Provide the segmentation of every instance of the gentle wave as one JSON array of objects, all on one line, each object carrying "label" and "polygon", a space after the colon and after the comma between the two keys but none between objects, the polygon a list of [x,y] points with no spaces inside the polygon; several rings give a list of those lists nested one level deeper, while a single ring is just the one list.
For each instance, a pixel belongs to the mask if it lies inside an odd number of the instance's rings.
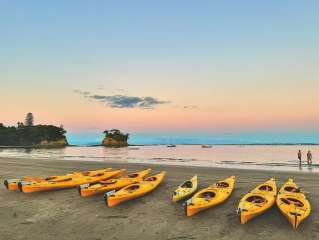
[{"label": "gentle wave", "polygon": [[[319,172],[319,165],[316,161],[319,155],[319,146],[280,146],[276,145],[258,146],[252,146],[246,145],[245,148],[239,145],[214,146],[208,150],[197,145],[179,145],[175,148],[168,148],[164,145],[156,145],[154,146],[145,146],[122,148],[105,148],[100,146],[90,147],[68,147],[61,149],[38,149],[0,148],[0,157],[13,158],[50,159],[57,159],[69,161],[75,160],[84,161],[91,161],[108,162],[113,161],[139,163],[174,165],[197,166],[254,169],[302,171],[315,171]],[[296,158],[296,154],[299,148],[304,153],[311,148],[314,157],[312,166],[299,166],[299,162]]]}]

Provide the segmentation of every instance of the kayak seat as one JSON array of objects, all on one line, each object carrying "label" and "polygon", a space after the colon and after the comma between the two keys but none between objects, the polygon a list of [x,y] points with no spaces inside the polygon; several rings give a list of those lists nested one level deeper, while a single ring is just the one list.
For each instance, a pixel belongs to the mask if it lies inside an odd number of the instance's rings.
[{"label": "kayak seat", "polygon": [[289,203],[287,204],[293,204],[297,207],[303,207],[304,205],[300,200],[293,198],[288,198],[284,200]]},{"label": "kayak seat", "polygon": [[193,186],[192,182],[191,181],[187,181],[185,182],[180,186],[183,188],[192,188]]},{"label": "kayak seat", "polygon": [[219,182],[215,185],[219,188],[228,188],[229,186],[229,184],[225,182]]},{"label": "kayak seat", "polygon": [[288,186],[284,188],[285,191],[289,192],[298,193],[302,191],[298,188],[293,187],[289,186]]},{"label": "kayak seat", "polygon": [[247,198],[246,201],[252,203],[256,204],[260,204],[265,202],[265,199],[263,197],[257,196],[251,196]]},{"label": "kayak seat", "polygon": [[208,200],[215,197],[217,195],[213,192],[209,192],[211,191],[207,192],[204,192],[199,195],[199,198],[203,198],[207,200]]},{"label": "kayak seat", "polygon": [[138,174],[134,173],[136,174],[132,173],[134,174],[130,174],[126,176],[129,178],[134,178],[138,177]]},{"label": "kayak seat", "polygon": [[114,184],[118,181],[114,180],[109,180],[111,181],[103,181],[105,182],[101,181],[100,183],[102,186],[106,186],[109,185]]},{"label": "kayak seat", "polygon": [[158,179],[155,177],[148,177],[150,178],[146,178],[145,181],[151,181],[149,182],[153,181],[156,181]]},{"label": "kayak seat", "polygon": [[259,190],[266,191],[273,191],[273,188],[271,186],[267,185],[263,185],[259,187]]},{"label": "kayak seat", "polygon": [[[88,175],[91,177],[99,177],[104,175],[104,173],[100,173],[93,175]],[[86,176],[88,176],[87,174]]]},{"label": "kayak seat", "polygon": [[140,188],[140,186],[138,185],[131,185],[130,187],[126,188],[126,192],[127,190],[130,194],[131,193]]}]

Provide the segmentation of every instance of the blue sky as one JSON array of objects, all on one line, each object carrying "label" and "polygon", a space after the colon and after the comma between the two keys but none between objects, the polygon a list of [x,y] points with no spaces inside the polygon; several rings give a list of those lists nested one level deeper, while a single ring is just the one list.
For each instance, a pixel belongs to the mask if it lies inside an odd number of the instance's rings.
[{"label": "blue sky", "polygon": [[[97,1],[32,1],[0,1],[0,29],[1,35],[0,54],[0,107],[7,110],[7,114],[1,121],[7,124],[14,124],[31,110],[38,121],[43,123],[62,124],[73,134],[100,132],[108,128],[120,128],[129,132],[149,133],[168,132],[183,133],[206,132],[215,134],[260,132],[287,132],[292,140],[310,132],[319,132],[319,108],[312,103],[318,102],[319,77],[319,34],[317,30],[319,23],[319,1]],[[266,135],[258,134],[261,141],[267,139]],[[88,92],[90,97],[84,96],[78,92]],[[145,99],[151,99],[145,105]]]}]

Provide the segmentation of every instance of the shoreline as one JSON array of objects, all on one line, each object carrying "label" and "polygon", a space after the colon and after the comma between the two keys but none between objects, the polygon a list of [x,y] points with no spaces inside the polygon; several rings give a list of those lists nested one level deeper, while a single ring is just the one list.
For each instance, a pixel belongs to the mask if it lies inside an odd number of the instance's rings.
[{"label": "shoreline", "polygon": [[[179,143],[174,144],[174,145],[179,146],[204,146],[202,145],[209,146],[261,146],[319,146],[319,143],[246,143],[242,144],[236,143],[231,143],[227,144],[225,143],[221,144],[215,143],[199,143],[195,144]],[[42,149],[58,148],[73,147],[99,147],[103,146],[107,148],[120,148],[144,146],[146,147],[149,146],[167,146],[172,144],[170,143],[164,143],[160,144],[128,144],[127,146],[119,147],[107,147],[101,144],[71,144],[64,146],[59,146],[55,147],[55,146],[50,147],[42,146],[44,147],[36,146],[0,146],[0,150],[2,147],[3,149],[8,148],[22,148]]]},{"label": "shoreline", "polygon": [[[119,167],[123,166],[142,167],[152,168],[153,167],[165,167],[180,168],[203,169],[207,170],[236,171],[245,171],[252,172],[250,171],[256,172],[280,174],[286,173],[297,174],[307,174],[305,175],[311,174],[319,176],[319,171],[306,171],[308,172],[292,169],[281,169],[277,170],[271,169],[262,169],[250,168],[230,167],[226,167],[222,166],[218,167],[217,166],[193,165],[181,165],[176,163],[174,164],[165,164],[158,162],[129,162],[113,160],[104,161],[98,160],[94,160],[96,158],[92,158],[93,160],[70,160],[54,158],[32,158],[32,159],[21,157],[0,157],[0,164],[2,160],[7,161],[5,160],[10,160],[17,161],[15,160],[24,161],[30,161],[34,160],[44,162],[56,162],[54,161],[63,162],[74,162],[77,164],[88,164],[92,163],[108,165],[115,165]],[[305,163],[302,167],[308,167]],[[232,164],[227,166],[233,166]],[[313,165],[316,166],[318,165]]]},{"label": "shoreline", "polygon": [[[314,173],[293,172],[289,174],[279,172],[263,170],[248,170],[160,165],[107,162],[70,161],[46,159],[42,160],[34,159],[0,158],[0,174],[2,178],[14,178],[24,175],[31,175],[42,176],[64,174],[70,171],[95,169],[103,167],[126,168],[128,173],[151,167],[154,174],[163,170],[168,172],[164,182],[153,192],[143,197],[120,205],[113,208],[107,208],[101,195],[81,199],[76,189],[71,189],[25,194],[18,192],[9,192],[1,183],[0,190],[0,223],[2,227],[2,235],[4,239],[31,239],[35,240],[48,239],[137,239],[145,240],[152,239],[229,239],[246,239],[250,240],[261,239],[275,239],[288,240],[297,238],[302,240],[319,238],[319,218],[318,214],[319,194],[318,175]],[[303,222],[298,230],[294,231],[285,218],[275,206],[269,211],[244,225],[240,225],[238,218],[235,214],[235,210],[241,197],[257,185],[271,177],[275,177],[279,188],[289,177],[293,177],[300,186],[304,188],[313,208],[310,217]],[[236,175],[236,183],[234,192],[228,201],[221,205],[198,214],[190,218],[186,218],[182,204],[173,204],[170,200],[171,192],[181,183],[198,173],[200,189],[216,181],[232,175]]]}]

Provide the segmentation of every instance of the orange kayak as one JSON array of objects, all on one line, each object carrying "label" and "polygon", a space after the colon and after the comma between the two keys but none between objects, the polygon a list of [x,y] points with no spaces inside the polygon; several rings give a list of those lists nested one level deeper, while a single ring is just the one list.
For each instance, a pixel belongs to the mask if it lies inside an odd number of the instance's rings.
[{"label": "orange kayak", "polygon": [[297,229],[301,222],[309,216],[311,212],[311,207],[310,203],[303,192],[292,179],[288,179],[288,180],[281,188],[277,196],[276,201],[278,207],[281,212],[287,219],[293,227],[295,229]]},{"label": "orange kayak", "polygon": [[109,179],[111,180],[100,181],[96,183],[90,183],[82,185],[79,186],[79,193],[82,197],[86,197],[113,190],[118,190],[124,187],[134,183],[142,181],[144,177],[150,173],[152,169],[149,169],[130,174],[127,175],[119,178]]},{"label": "orange kayak", "polygon": [[23,181],[30,182],[36,182],[55,181],[60,181],[68,179],[77,176],[81,175],[88,176],[94,176],[100,174],[100,173],[112,170],[112,168],[104,168],[106,169],[102,169],[87,171],[69,173],[65,175],[57,176],[40,177],[26,176],[21,177],[23,178],[17,179],[6,179],[4,180],[4,184],[8,190],[14,191],[15,190],[19,190],[18,186],[19,182]]},{"label": "orange kayak", "polygon": [[92,175],[92,176],[84,174],[74,175],[68,178],[65,178],[61,180],[51,180],[38,182],[26,181],[22,181],[18,183],[19,190],[25,193],[38,192],[40,191],[53,190],[68,188],[76,187],[81,185],[81,184],[98,182],[99,181],[121,176],[125,170],[126,169],[119,169],[121,170],[107,171],[101,172],[97,174]]},{"label": "orange kayak", "polygon": [[277,191],[276,183],[274,178],[272,178],[267,181],[263,183],[258,185],[255,189],[248,193],[240,200],[237,212],[240,218],[240,223],[243,224],[255,217],[260,215],[270,209],[274,204],[276,199]]},{"label": "orange kayak", "polygon": [[129,185],[123,188],[117,192],[113,191],[105,193],[104,198],[108,206],[111,207],[115,206],[123,202],[131,200],[144,195],[150,192],[156,188],[163,180],[165,176],[166,172],[164,171],[156,175],[151,176],[147,178],[140,182]]},{"label": "orange kayak", "polygon": [[234,188],[235,182],[235,176],[230,176],[232,177],[227,178],[216,183],[206,188],[201,190],[195,194],[192,198],[187,201],[185,205],[186,215],[190,217],[202,211],[223,203],[229,198]]}]

